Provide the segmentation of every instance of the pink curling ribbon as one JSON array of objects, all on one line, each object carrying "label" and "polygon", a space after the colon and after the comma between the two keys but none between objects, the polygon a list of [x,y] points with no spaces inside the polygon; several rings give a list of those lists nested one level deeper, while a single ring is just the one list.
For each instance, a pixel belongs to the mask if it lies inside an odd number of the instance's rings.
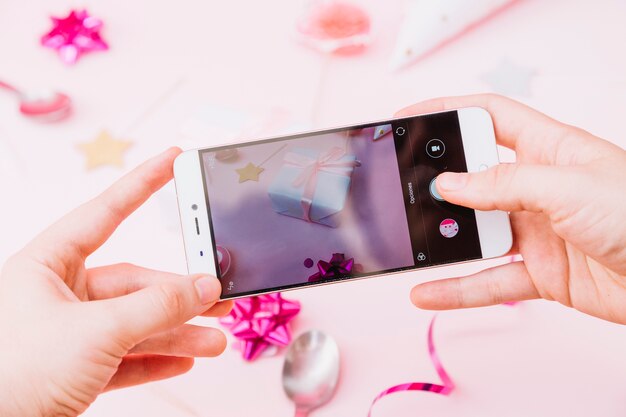
[{"label": "pink curling ribbon", "polygon": [[284,299],[280,293],[276,293],[236,300],[233,308],[229,314],[218,321],[223,325],[228,328],[241,343],[242,357],[249,362],[257,358],[271,345],[282,347],[287,346],[292,338],[289,323],[299,312],[301,308],[299,301]]},{"label": "pink curling ribbon", "polygon": [[427,339],[429,355],[433,365],[443,384],[438,384],[422,382],[412,382],[396,385],[386,389],[377,395],[370,406],[367,417],[371,417],[372,409],[377,402],[385,396],[399,392],[410,391],[420,391],[431,392],[447,396],[455,389],[455,385],[443,366],[436,351],[433,339],[433,329],[437,314],[431,320],[428,330],[428,339]]},{"label": "pink curling ribbon", "polygon": [[[432,363],[443,384],[437,384],[421,382],[413,382],[396,385],[386,389],[377,395],[370,406],[367,417],[371,417],[373,407],[379,400],[388,395],[399,392],[410,391],[420,391],[431,392],[447,396],[455,389],[455,385],[443,366],[436,351],[433,338],[433,332],[434,324],[437,317],[436,313],[429,324],[427,341],[429,354]],[[501,304],[511,307],[520,303],[516,301],[512,301]]]},{"label": "pink curling ribbon", "polygon": [[339,161],[345,154],[345,150],[338,147],[333,147],[326,154],[321,154],[318,158],[314,158],[293,152],[290,152],[285,155],[284,161],[289,164],[302,168],[302,173],[291,183],[295,186],[298,187],[304,184],[304,189],[301,201],[305,220],[311,223],[310,213],[317,182],[317,177],[320,172],[326,172],[349,177],[350,173],[346,168],[351,168],[359,166],[359,162],[355,160],[351,161]]}]

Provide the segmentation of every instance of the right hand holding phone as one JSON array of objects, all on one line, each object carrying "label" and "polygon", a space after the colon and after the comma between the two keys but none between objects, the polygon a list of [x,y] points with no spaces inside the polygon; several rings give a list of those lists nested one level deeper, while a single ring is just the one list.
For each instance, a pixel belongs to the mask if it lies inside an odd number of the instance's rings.
[{"label": "right hand holding phone", "polygon": [[626,151],[619,147],[578,128],[561,123],[518,102],[496,95],[476,95],[435,99],[413,105],[400,111],[397,115],[402,116],[476,106],[486,108],[492,114],[498,144],[516,150],[517,162],[510,164],[502,164],[478,173],[443,173],[437,179],[437,189],[447,201],[480,210],[510,210],[514,239],[513,253],[521,253],[523,260],[483,271],[469,276],[424,283],[412,288],[411,299],[416,306],[427,309],[448,309],[485,306],[504,302],[541,298],[557,301],[591,315],[626,325]]}]

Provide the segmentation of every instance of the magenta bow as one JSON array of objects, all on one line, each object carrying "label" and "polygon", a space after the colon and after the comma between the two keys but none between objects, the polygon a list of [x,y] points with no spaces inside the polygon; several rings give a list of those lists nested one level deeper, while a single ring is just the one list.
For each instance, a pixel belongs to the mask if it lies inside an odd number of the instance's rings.
[{"label": "magenta bow", "polygon": [[101,36],[99,32],[103,24],[102,20],[89,15],[86,10],[71,10],[68,16],[64,18],[58,18],[52,17],[54,27],[41,38],[41,44],[46,47],[56,49],[64,63],[69,64],[74,64],[83,53],[99,50],[107,50],[108,46]]},{"label": "magenta bow", "polygon": [[285,346],[289,344],[292,338],[289,326],[289,322],[299,313],[301,307],[299,301],[284,299],[280,293],[276,293],[236,300],[233,308],[229,314],[219,320],[222,325],[230,329],[233,335],[241,341],[243,359],[250,361],[256,359],[261,353],[271,345],[280,346]]},{"label": "magenta bow", "polygon": [[308,279],[309,282],[314,282],[326,279],[336,278],[343,276],[347,276],[351,274],[354,266],[354,258],[346,259],[344,254],[340,253],[334,253],[329,262],[321,260],[317,262],[318,272],[312,275]]}]

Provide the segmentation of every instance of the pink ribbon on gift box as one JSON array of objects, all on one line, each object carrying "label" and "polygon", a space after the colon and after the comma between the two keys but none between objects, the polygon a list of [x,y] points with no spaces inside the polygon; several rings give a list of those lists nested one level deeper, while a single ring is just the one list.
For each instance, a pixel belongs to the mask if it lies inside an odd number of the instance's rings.
[{"label": "pink ribbon on gift box", "polygon": [[317,182],[319,172],[326,172],[339,175],[348,176],[351,174],[344,168],[352,168],[360,165],[359,161],[340,161],[345,154],[345,150],[338,147],[333,147],[328,152],[321,154],[316,158],[311,157],[293,152],[287,153],[284,159],[285,163],[302,168],[302,172],[296,178],[292,184],[297,187],[304,185],[304,189],[301,201],[305,220],[311,223],[310,213]]}]

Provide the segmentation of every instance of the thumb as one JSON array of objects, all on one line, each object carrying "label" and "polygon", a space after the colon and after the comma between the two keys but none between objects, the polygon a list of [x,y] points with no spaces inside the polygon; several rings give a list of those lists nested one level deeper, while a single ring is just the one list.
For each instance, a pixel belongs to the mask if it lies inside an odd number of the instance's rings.
[{"label": "thumb", "polygon": [[559,194],[563,184],[560,180],[562,175],[553,167],[541,165],[507,164],[500,164],[481,172],[471,173],[441,173],[436,180],[436,188],[445,200],[451,203],[481,210],[524,211],[547,211],[552,199]]},{"label": "thumb", "polygon": [[134,345],[157,333],[177,327],[199,314],[205,311],[218,301],[221,293],[221,285],[217,278],[207,275],[194,275],[181,278],[178,282],[169,282],[150,286],[130,294],[120,297],[102,301],[107,304],[107,312],[112,315],[115,335],[124,341],[128,341]]}]

